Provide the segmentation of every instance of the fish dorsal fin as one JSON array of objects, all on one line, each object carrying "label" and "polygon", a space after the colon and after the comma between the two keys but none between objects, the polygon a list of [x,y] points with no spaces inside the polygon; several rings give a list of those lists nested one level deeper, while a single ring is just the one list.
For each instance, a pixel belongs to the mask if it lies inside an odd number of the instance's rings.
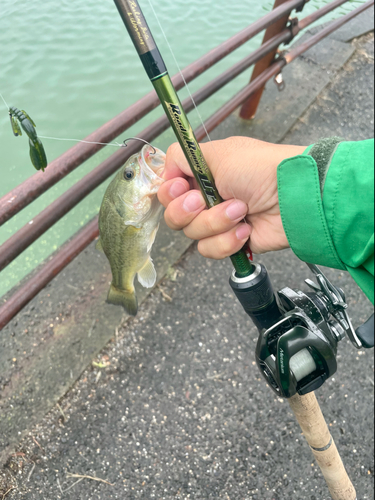
[{"label": "fish dorsal fin", "polygon": [[104,249],[100,238],[99,238],[95,246],[97,250],[103,253],[104,253]]},{"label": "fish dorsal fin", "polygon": [[138,272],[138,280],[142,286],[146,287],[147,288],[151,288],[155,285],[157,277],[156,271],[152,260],[150,256],[145,266]]}]

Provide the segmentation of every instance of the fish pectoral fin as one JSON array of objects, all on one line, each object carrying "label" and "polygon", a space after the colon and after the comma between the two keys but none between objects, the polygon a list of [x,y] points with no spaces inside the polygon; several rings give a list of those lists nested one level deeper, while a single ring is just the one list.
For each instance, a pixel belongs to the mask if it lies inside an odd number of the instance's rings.
[{"label": "fish pectoral fin", "polygon": [[127,224],[125,229],[127,237],[131,237],[133,235],[138,233],[142,228],[142,226],[140,227],[136,227],[136,226],[131,224]]},{"label": "fish pectoral fin", "polygon": [[104,249],[102,244],[101,239],[98,239],[98,240],[95,246],[97,250],[103,253],[104,253]]},{"label": "fish pectoral fin", "polygon": [[150,239],[147,248],[147,252],[150,252],[153,245],[155,241],[156,237],[160,224],[153,230],[153,231],[150,236]]},{"label": "fish pectoral fin", "polygon": [[151,258],[149,258],[146,264],[138,273],[138,280],[142,286],[143,286],[147,288],[151,288],[155,285],[157,277],[157,275],[153,262]]}]

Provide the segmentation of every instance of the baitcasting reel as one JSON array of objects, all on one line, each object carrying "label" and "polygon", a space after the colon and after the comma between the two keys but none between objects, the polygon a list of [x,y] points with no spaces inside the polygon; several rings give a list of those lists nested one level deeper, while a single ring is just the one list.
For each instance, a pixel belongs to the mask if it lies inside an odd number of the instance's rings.
[{"label": "baitcasting reel", "polygon": [[308,264],[317,279],[318,285],[309,279],[305,281],[312,291],[308,292],[296,291],[286,287],[275,295],[266,268],[256,263],[253,275],[245,278],[239,278],[234,271],[230,281],[231,287],[247,313],[257,327],[260,334],[256,351],[257,364],[271,388],[280,396],[290,398],[297,394],[304,395],[316,390],[337,371],[337,344],[347,335],[357,349],[374,347],[374,316],[355,332],[348,315],[344,292],[332,284],[317,266]]}]

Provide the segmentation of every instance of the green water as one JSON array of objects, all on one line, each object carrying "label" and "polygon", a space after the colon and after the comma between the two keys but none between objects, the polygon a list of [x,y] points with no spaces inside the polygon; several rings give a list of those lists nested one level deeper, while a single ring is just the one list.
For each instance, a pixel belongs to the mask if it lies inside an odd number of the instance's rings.
[{"label": "green water", "polygon": [[[51,137],[82,139],[150,91],[151,87],[127,34],[112,0],[32,0],[0,0],[0,90],[9,105],[26,110],[36,123],[38,134]],[[232,0],[229,11],[227,0],[192,0],[188,3],[182,0],[154,0],[158,14],[181,67],[189,64],[272,9],[274,1]],[[98,212],[106,183],[95,191],[16,259],[0,274],[0,296],[7,292],[93,217]],[[0,198],[35,172],[30,162],[27,137],[13,137],[6,108],[0,99]],[[89,160],[0,228],[0,245],[65,191],[116,150],[108,147]],[[260,45],[259,35],[193,82],[190,87],[193,92]],[[242,87],[248,82],[250,72],[246,72],[200,107],[203,118],[207,118]],[[141,4],[171,74],[175,74],[177,69],[147,0],[142,0]],[[75,143],[43,140],[49,161],[55,159]],[[124,134],[124,138],[135,135],[160,115],[161,110],[156,110]],[[174,139],[170,132],[166,132],[154,144],[165,150]],[[342,15],[363,1],[357,0],[343,6],[325,20]],[[312,0],[306,5],[302,17],[327,3],[323,0]],[[193,126],[200,124],[196,113],[192,112],[190,116]],[[186,98],[186,91],[181,91],[181,97]]]}]

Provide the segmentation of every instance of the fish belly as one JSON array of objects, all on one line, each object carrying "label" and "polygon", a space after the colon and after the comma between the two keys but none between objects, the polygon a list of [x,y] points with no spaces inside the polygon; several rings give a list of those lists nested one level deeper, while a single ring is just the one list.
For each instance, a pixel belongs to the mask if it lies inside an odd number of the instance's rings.
[{"label": "fish belly", "polygon": [[156,204],[156,209],[150,213],[149,219],[145,221],[142,227],[138,228],[126,223],[109,199],[105,199],[102,205],[99,219],[100,239],[101,245],[110,263],[112,274],[112,282],[107,301],[115,305],[122,305],[129,314],[136,315],[137,311],[137,300],[134,287],[134,281],[136,274],[142,286],[152,287],[156,280],[156,273],[150,257],[151,247],[154,242],[162,211]]},{"label": "fish belly", "polygon": [[112,272],[112,284],[108,296],[108,302],[117,305],[122,305],[128,314],[136,316],[138,307],[134,284],[135,277],[147,264],[150,258],[150,254],[147,250],[148,240],[148,236],[146,228],[139,229],[129,226],[120,239],[111,253],[110,263]]}]

